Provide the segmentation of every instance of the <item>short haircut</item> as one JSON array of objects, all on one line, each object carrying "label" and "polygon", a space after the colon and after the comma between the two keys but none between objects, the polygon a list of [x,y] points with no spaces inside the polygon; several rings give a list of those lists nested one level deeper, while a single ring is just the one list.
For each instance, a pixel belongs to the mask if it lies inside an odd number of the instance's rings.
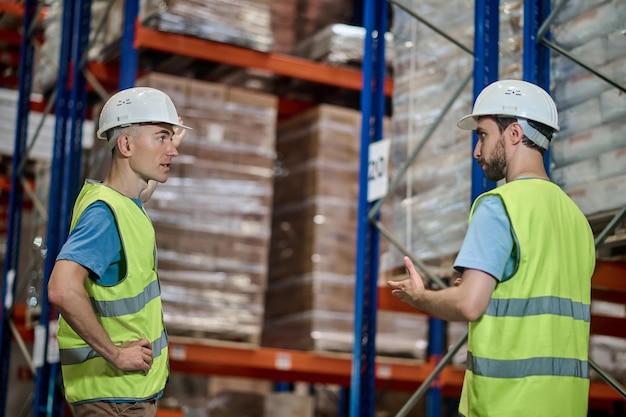
[{"label": "short haircut", "polygon": [[116,148],[115,143],[112,143],[112,141],[115,142],[119,136],[124,135],[128,135],[134,137],[138,136],[138,126],[134,124],[130,124],[132,125],[114,127],[114,128],[110,129],[106,132],[107,142],[111,148],[112,152]]},{"label": "short haircut", "polygon": [[[538,131],[548,139],[548,141],[551,141],[554,131],[554,129],[542,123],[532,120],[526,119],[529,125]],[[502,116],[492,116],[498,126],[501,134],[511,123],[518,122],[518,117]],[[543,156],[546,150],[532,141],[525,135],[522,140],[522,143],[526,146],[530,148],[538,150]]]}]

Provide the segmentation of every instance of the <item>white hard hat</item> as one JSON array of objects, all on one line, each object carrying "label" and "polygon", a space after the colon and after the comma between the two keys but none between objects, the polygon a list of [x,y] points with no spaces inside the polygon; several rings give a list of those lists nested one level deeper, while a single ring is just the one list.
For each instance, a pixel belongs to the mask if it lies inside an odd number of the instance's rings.
[{"label": "white hard hat", "polygon": [[472,113],[463,117],[458,121],[457,126],[465,130],[476,130],[478,117],[491,115],[517,117],[538,122],[553,128],[555,132],[559,131],[557,108],[549,94],[542,88],[529,82],[518,80],[501,80],[493,83],[484,88],[475,101]]},{"label": "white hard hat", "polygon": [[190,128],[179,123],[179,118],[175,107],[172,101],[168,95],[161,91],[150,87],[135,87],[122,90],[113,95],[104,105],[99,118],[99,126],[96,137],[107,140],[106,133],[110,129],[137,123],[167,123],[181,128],[190,129]]}]

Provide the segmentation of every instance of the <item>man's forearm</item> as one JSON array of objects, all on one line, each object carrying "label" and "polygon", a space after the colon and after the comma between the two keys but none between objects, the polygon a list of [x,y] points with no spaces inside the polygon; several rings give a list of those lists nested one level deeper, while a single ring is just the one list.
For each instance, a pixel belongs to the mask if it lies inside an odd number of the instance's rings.
[{"label": "man's forearm", "polygon": [[411,305],[423,312],[447,321],[471,321],[467,315],[464,303],[462,299],[462,295],[457,287],[450,287],[439,290],[426,290],[420,294],[419,299],[411,301]]},{"label": "man's forearm", "polygon": [[63,318],[82,339],[107,361],[113,363],[118,350],[108,334],[97,319],[89,303],[78,302],[70,308],[59,308]]}]

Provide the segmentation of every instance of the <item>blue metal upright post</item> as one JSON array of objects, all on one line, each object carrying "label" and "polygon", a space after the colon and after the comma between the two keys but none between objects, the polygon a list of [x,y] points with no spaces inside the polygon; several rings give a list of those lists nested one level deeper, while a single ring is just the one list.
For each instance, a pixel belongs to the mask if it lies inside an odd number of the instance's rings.
[{"label": "blue metal upright post", "polygon": [[9,383],[9,371],[12,336],[10,323],[13,318],[13,308],[15,300],[18,270],[23,201],[23,191],[20,178],[23,173],[19,171],[24,165],[28,128],[28,117],[30,110],[30,100],[32,81],[34,46],[29,37],[31,25],[36,17],[36,0],[26,0],[24,4],[24,12],[22,20],[22,35],[20,49],[19,80],[19,90],[17,114],[15,129],[15,137],[9,200],[6,248],[3,268],[2,307],[0,319],[0,415],[5,416],[6,412]]},{"label": "blue metal upright post", "polygon": [[385,0],[366,0],[364,6],[364,26],[366,31],[362,69],[363,85],[361,93],[361,135],[357,240],[354,328],[354,346],[352,367],[350,405],[350,417],[370,417],[374,415],[375,383],[375,362],[376,350],[375,346],[376,328],[379,232],[370,222],[368,216],[371,207],[367,200],[368,182],[369,144],[381,139],[384,113],[385,45],[385,35],[387,27],[387,5]]},{"label": "blue metal upright post", "polygon": [[132,87],[135,85],[138,63],[138,54],[134,44],[137,18],[139,13],[139,0],[125,0],[124,23],[121,44],[121,50],[120,81],[119,86],[120,90]]},{"label": "blue metal upright post", "polygon": [[91,22],[91,0],[74,0],[74,8],[73,24],[74,30],[72,40],[70,78],[68,107],[69,113],[69,124],[68,128],[70,132],[69,140],[65,143],[66,147],[65,154],[71,156],[64,167],[64,181],[62,207],[61,227],[60,244],[65,242],[70,223],[70,218],[74,201],[77,197],[80,186],[80,180],[82,153],[82,135],[87,103],[87,96],[86,81],[83,70],[87,59]]},{"label": "blue metal upright post", "polygon": [[[474,56],[475,60],[474,67],[474,100],[483,88],[489,84],[496,81],[499,77],[499,0],[476,0],[475,5],[475,25]],[[496,183],[486,178],[482,169],[473,158],[472,167],[472,179],[471,200],[473,201],[479,195],[488,190],[495,188]],[[473,132],[472,153],[478,139],[477,135]]]},{"label": "blue metal upright post", "polygon": [[82,128],[86,107],[86,81],[82,71],[90,33],[91,7],[91,0],[75,0],[63,2],[63,26],[56,89],[56,111],[55,130],[48,209],[48,220],[46,240],[46,256],[44,264],[44,279],[42,288],[40,320],[36,334],[36,343],[42,343],[41,357],[35,359],[36,367],[33,416],[62,416],[64,412],[64,401],[60,381],[60,366],[58,358],[54,351],[49,350],[47,342],[50,335],[50,323],[53,312],[47,296],[47,285],[58,253],[67,236],[72,206],[78,192],[82,149]]},{"label": "blue metal upright post", "polygon": [[[537,34],[542,24],[548,17],[551,11],[551,2],[548,0],[525,0],[524,2],[523,65],[523,79],[538,85],[550,93],[550,49],[539,41]],[[550,170],[550,148],[544,153],[544,163],[546,170],[549,176]],[[550,34],[546,32],[546,37],[549,38]]]},{"label": "blue metal upright post", "polygon": [[[428,322],[429,327],[428,336],[428,361],[436,366],[442,359],[445,349],[445,322],[439,318],[433,317],[429,317]],[[430,387],[426,395],[426,417],[440,417],[442,412],[443,396],[440,379],[440,374]]]}]

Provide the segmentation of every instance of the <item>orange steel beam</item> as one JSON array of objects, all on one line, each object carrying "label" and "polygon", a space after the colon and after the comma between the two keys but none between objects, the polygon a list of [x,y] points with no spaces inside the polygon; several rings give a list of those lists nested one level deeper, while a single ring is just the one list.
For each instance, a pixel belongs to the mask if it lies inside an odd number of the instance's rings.
[{"label": "orange steel beam", "polygon": [[159,408],[158,407],[156,416],[159,417],[184,417],[184,412],[181,410],[173,409]]},{"label": "orange steel beam", "polygon": [[591,334],[598,335],[604,335],[622,338],[626,338],[626,318],[622,317],[609,316],[597,314],[592,314],[590,326],[591,328]]},{"label": "orange steel beam", "polygon": [[[626,304],[626,262],[597,260],[595,270],[592,279],[592,298],[595,299]],[[378,296],[378,309],[383,310],[402,312],[411,312],[420,314],[424,313],[402,302],[391,294],[391,290],[386,287],[379,287]]]},{"label": "orange steel beam", "polygon": [[7,44],[15,46],[20,46],[22,37],[20,33],[14,30],[4,29],[0,29],[0,41],[6,42]]},{"label": "orange steel beam", "polygon": [[592,286],[594,289],[614,291],[624,293],[626,293],[626,262],[597,260],[596,262],[596,266],[592,280]]},{"label": "orange steel beam", "polygon": [[607,289],[602,289],[592,288],[592,300],[596,300],[609,302],[621,304],[626,304],[626,293]]},{"label": "orange steel beam", "polygon": [[[328,353],[300,351],[261,347],[232,343],[202,343],[195,340],[178,341],[174,336],[170,344],[170,359],[172,372],[179,372],[238,376],[271,380],[304,381],[336,384],[346,386],[350,385],[352,358],[349,353]],[[415,359],[376,357],[376,385],[402,390],[415,388],[428,377],[435,365]],[[458,379],[456,374],[442,374],[442,385],[457,385]]]},{"label": "orange steel beam", "polygon": [[34,333],[32,328],[27,328],[26,323],[27,307],[23,304],[16,304],[12,311],[12,318],[15,325],[21,337],[25,342],[29,343],[34,341]]},{"label": "orange steel beam", "polygon": [[597,409],[603,409],[612,410],[616,405],[617,402],[622,404],[621,408],[623,409],[623,405],[626,404],[626,400],[612,387],[603,381],[591,381],[589,393],[589,402],[590,408]]},{"label": "orange steel beam", "polygon": [[19,3],[15,1],[0,1],[0,12],[15,16],[22,16],[24,12],[23,4]]},{"label": "orange steel beam", "polygon": [[399,312],[407,313],[424,314],[423,312],[413,307],[408,304],[403,302],[396,297],[392,295],[390,288],[386,287],[378,287],[378,309],[381,310]]},{"label": "orange steel beam", "polygon": [[[151,29],[138,24],[136,32],[135,47],[151,49],[194,58],[237,66],[267,70],[275,74],[313,82],[355,90],[362,90],[362,75],[360,71],[352,69],[339,67],[278,53],[266,53],[232,45],[171,33]],[[393,88],[393,83],[392,79],[386,79],[384,88],[385,94],[390,95]]]},{"label": "orange steel beam", "polygon": [[[615,401],[620,401],[621,397],[616,399],[615,395],[611,392],[615,392],[612,388],[605,384],[598,382],[592,382],[590,388],[590,407],[594,409],[601,409],[612,410],[615,405]],[[159,408],[157,411],[157,417],[184,417],[184,413],[182,410]],[[447,394],[444,389],[444,396],[449,397],[459,396],[453,393]]]},{"label": "orange steel beam", "polygon": [[[5,13],[10,15],[19,17],[23,16],[24,12],[24,8],[22,3],[16,1],[4,0],[0,2],[0,13]],[[43,20],[48,10],[48,7],[43,7],[40,12],[38,18],[39,20]]]},{"label": "orange steel beam", "polygon": [[[173,337],[170,344],[170,358],[172,372],[180,372],[200,374],[237,376],[270,380],[319,382],[349,386],[351,371],[351,355],[344,353],[309,352],[259,347],[235,343],[215,342],[208,341],[204,343],[194,340],[183,340]],[[417,360],[386,357],[376,357],[376,386],[387,390],[410,391],[417,389],[433,371],[435,365]],[[590,388],[590,403],[597,407],[608,408],[613,407],[616,402],[626,403],[625,399],[604,381],[592,381]],[[463,366],[447,366],[442,371],[437,382],[447,397],[459,397],[464,375]],[[179,415],[177,410],[160,410],[159,417],[173,417]]]}]

